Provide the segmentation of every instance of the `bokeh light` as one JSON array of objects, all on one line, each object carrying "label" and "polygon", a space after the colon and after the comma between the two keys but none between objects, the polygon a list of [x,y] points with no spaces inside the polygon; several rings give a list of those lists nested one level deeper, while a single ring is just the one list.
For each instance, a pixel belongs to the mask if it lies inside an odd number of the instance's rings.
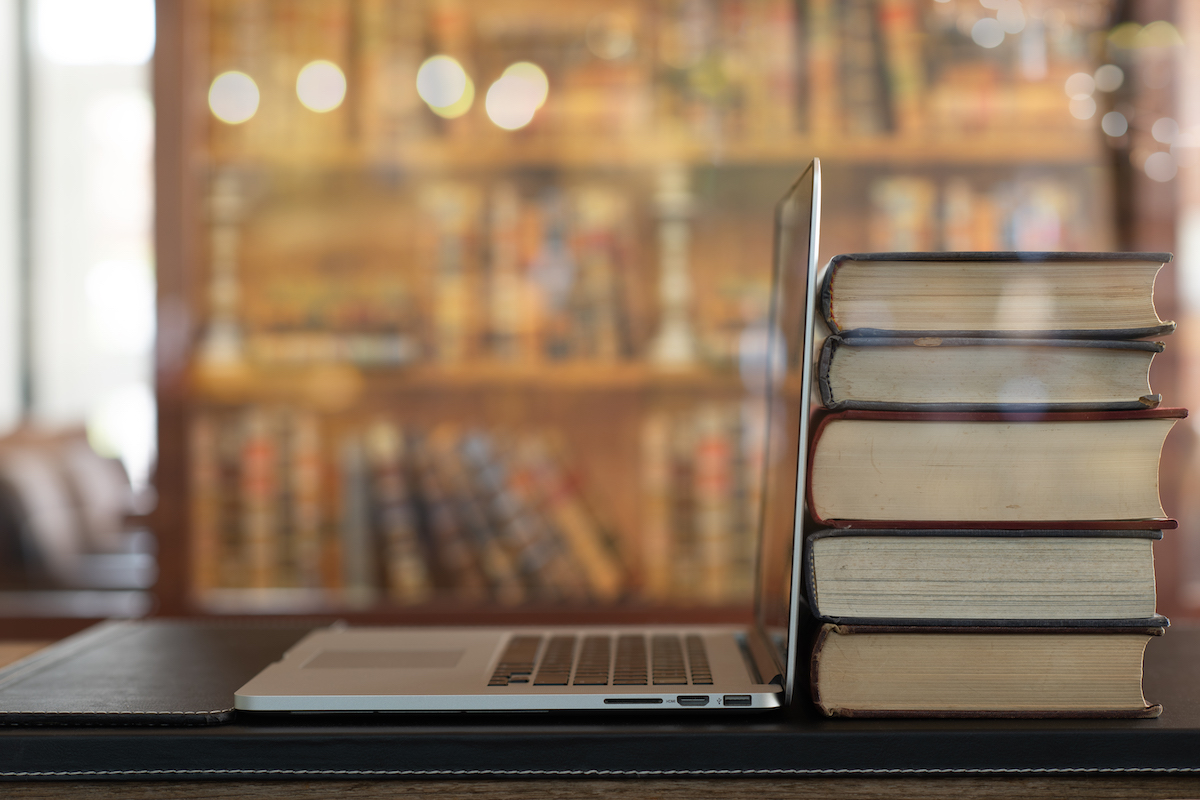
[{"label": "bokeh light", "polygon": [[1004,28],[998,20],[988,17],[984,17],[975,22],[971,29],[971,37],[974,42],[984,48],[994,48],[1002,44],[1005,34]]},{"label": "bokeh light", "polygon": [[218,119],[229,124],[240,124],[250,119],[257,111],[260,97],[258,88],[253,79],[244,73],[235,71],[223,73],[215,78],[211,85],[208,97],[210,110]]},{"label": "bokeh light", "polygon": [[1017,34],[1024,30],[1026,23],[1024,11],[1019,0],[1002,0],[997,6],[997,20],[1004,32],[1008,34]]},{"label": "bokeh light", "polygon": [[489,89],[485,103],[488,116],[496,125],[507,130],[516,130],[528,124],[545,102],[548,95],[548,80],[543,69],[530,62],[518,62],[509,66],[502,75]]},{"label": "bokeh light", "polygon": [[418,93],[434,113],[445,118],[456,118],[466,113],[473,103],[475,91],[473,83],[460,63],[454,58],[444,55],[438,55],[425,60],[418,71],[416,80]]},{"label": "bokeh light", "polygon": [[1112,137],[1119,137],[1124,135],[1128,129],[1128,122],[1124,115],[1117,111],[1112,111],[1105,114],[1101,121],[1101,129],[1108,135]]},{"label": "bokeh light", "polygon": [[589,21],[585,34],[585,41],[590,52],[603,60],[614,60],[622,58],[630,54],[633,48],[633,34],[627,21],[616,14],[602,14]]},{"label": "bokeh light", "polygon": [[1084,120],[1091,119],[1095,114],[1097,110],[1097,105],[1094,99],[1089,96],[1078,96],[1072,98],[1069,102],[1069,110],[1072,116],[1077,119]]},{"label": "bokeh light", "polygon": [[347,86],[345,77],[341,69],[331,61],[318,60],[309,63],[301,69],[297,77],[296,90],[299,100],[306,108],[319,113],[329,112],[340,106],[344,99]]},{"label": "bokeh light", "polygon": [[1093,76],[1096,89],[1105,92],[1111,92],[1116,90],[1123,84],[1124,78],[1124,72],[1120,67],[1114,64],[1106,64],[1098,67]]},{"label": "bokeh light", "polygon": [[1139,30],[1133,40],[1133,48],[1159,48],[1182,47],[1184,43],[1182,36],[1171,22],[1159,20],[1150,23]]},{"label": "bokeh light", "polygon": [[1096,87],[1095,81],[1092,76],[1086,73],[1079,72],[1071,75],[1066,81],[1064,85],[1064,90],[1068,97],[1075,99],[1089,98],[1093,93]]},{"label": "bokeh light", "polygon": [[1154,122],[1151,129],[1151,135],[1158,142],[1166,144],[1170,144],[1175,141],[1179,133],[1179,127],[1177,122],[1173,119],[1169,117],[1163,117]]},{"label": "bokeh light", "polygon": [[1174,178],[1178,170],[1177,163],[1169,152],[1155,152],[1148,156],[1143,166],[1146,175],[1157,182],[1166,182]]}]

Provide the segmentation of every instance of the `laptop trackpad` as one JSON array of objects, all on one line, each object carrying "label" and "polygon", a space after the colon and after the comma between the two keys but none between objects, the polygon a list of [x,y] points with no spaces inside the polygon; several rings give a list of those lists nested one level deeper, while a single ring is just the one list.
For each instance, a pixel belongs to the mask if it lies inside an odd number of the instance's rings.
[{"label": "laptop trackpad", "polygon": [[338,669],[443,669],[456,667],[466,651],[462,650],[324,650],[303,665],[303,669],[325,668]]}]

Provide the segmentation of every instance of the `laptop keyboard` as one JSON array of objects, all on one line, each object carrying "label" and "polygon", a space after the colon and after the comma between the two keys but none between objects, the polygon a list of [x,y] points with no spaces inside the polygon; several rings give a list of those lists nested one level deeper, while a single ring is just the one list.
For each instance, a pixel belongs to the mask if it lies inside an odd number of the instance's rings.
[{"label": "laptop keyboard", "polygon": [[551,636],[527,635],[515,636],[510,639],[489,682],[488,686],[528,685],[543,686],[578,686],[713,685],[712,675],[702,638],[697,635],[649,635],[592,636],[558,635]]}]

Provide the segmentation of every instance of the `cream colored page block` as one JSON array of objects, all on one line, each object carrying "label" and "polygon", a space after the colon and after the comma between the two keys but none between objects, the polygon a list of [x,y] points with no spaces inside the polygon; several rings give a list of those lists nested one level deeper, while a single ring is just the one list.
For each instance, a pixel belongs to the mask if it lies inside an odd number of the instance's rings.
[{"label": "cream colored page block", "polygon": [[835,400],[864,399],[897,403],[942,402],[983,403],[1102,403],[1131,400],[1150,393],[1149,366],[1153,352],[1091,348],[994,346],[980,347],[869,347],[842,346],[835,352],[830,379]]},{"label": "cream colored page block", "polygon": [[823,430],[813,458],[813,494],[815,511],[821,519],[1018,521],[1023,520],[1131,520],[1161,517],[1164,513],[1158,498],[1158,462],[1163,442],[1175,419],[1144,419],[1140,420],[1019,423],[993,422],[922,422],[873,420],[831,421]]},{"label": "cream colored page block", "polygon": [[1141,690],[1142,657],[1148,636],[1115,634],[857,634],[829,634],[820,655],[819,672],[820,701],[825,708],[896,710],[916,709],[954,711],[1012,710],[1017,711],[1109,709],[1138,709],[1146,706]]},{"label": "cream colored page block", "polygon": [[1013,618],[1080,619],[1145,618],[1155,614],[1155,587],[1151,539],[1136,538],[1072,538],[1066,539],[942,537],[824,537],[814,542],[817,603],[821,614],[831,617],[922,619],[1009,619]]},{"label": "cream colored page block", "polygon": [[837,321],[841,329],[876,328],[899,330],[1079,330],[1153,327],[1161,323],[1153,306],[1153,283],[1161,264],[1129,262],[1026,264],[973,262],[853,262],[839,268],[831,287]]}]

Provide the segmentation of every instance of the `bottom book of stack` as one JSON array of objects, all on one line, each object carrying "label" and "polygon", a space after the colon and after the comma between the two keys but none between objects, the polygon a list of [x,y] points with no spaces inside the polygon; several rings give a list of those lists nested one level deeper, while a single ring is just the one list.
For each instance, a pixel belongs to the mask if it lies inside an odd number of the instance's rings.
[{"label": "bottom book of stack", "polygon": [[1141,690],[1143,654],[1151,637],[1161,635],[1169,622],[1156,613],[1152,542],[1161,537],[1161,530],[823,530],[806,538],[805,581],[811,610],[820,621],[810,664],[813,701],[826,716],[1157,717],[1162,707],[1146,701]]}]

